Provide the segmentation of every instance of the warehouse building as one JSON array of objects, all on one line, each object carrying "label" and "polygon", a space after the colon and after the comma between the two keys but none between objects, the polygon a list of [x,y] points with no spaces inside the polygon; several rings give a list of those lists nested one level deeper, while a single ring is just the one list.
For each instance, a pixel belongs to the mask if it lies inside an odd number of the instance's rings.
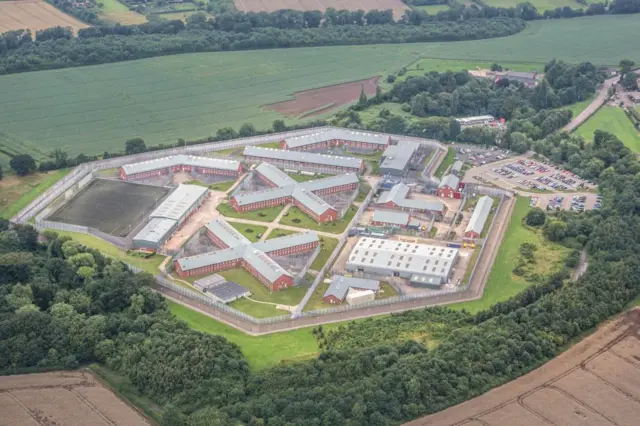
[{"label": "warehouse building", "polygon": [[184,155],[177,155],[135,163],[125,165],[120,168],[120,177],[124,180],[146,179],[164,175],[169,175],[175,172],[187,172],[214,175],[228,176],[236,179],[243,171],[241,163],[237,161],[207,157]]},{"label": "warehouse building", "polygon": [[406,185],[401,183],[394,186],[388,191],[383,192],[379,197],[375,206],[404,211],[410,213],[423,213],[432,215],[439,219],[445,215],[446,211],[446,206],[441,200],[435,200],[409,199],[410,188]]},{"label": "warehouse building", "polygon": [[395,227],[404,229],[408,228],[411,221],[411,217],[408,213],[400,212],[395,212],[380,210],[375,210],[373,216],[371,223],[374,226],[391,227]]},{"label": "warehouse building", "polygon": [[[354,291],[370,291],[374,295],[379,292],[380,285],[379,281],[368,279],[357,278],[334,275],[332,278],[330,285],[323,295],[323,302],[331,304],[341,304],[347,297],[349,292]],[[361,297],[357,299],[361,301],[366,301]]]},{"label": "warehouse building", "polygon": [[265,190],[235,195],[231,199],[230,204],[237,212],[243,212],[292,203],[311,217],[320,223],[329,222],[339,219],[339,211],[318,196],[342,192],[354,191],[358,188],[359,180],[355,174],[345,174],[299,183],[278,168],[268,163],[261,163],[255,170],[255,175],[272,188]]},{"label": "warehouse building", "polygon": [[488,196],[483,196],[478,201],[473,212],[470,220],[465,230],[464,235],[467,238],[480,238],[481,235],[491,211],[493,203],[493,199]]},{"label": "warehouse building", "polygon": [[401,141],[396,145],[391,145],[386,148],[381,158],[381,164],[379,169],[381,175],[404,176],[408,170],[410,162],[420,146],[420,143],[409,141]]},{"label": "warehouse building", "polygon": [[176,272],[182,277],[201,275],[242,266],[273,292],[294,286],[294,277],[269,256],[281,256],[301,253],[315,250],[319,244],[319,239],[315,231],[292,235],[256,243],[252,243],[225,221],[215,219],[206,225],[207,236],[222,249],[197,255],[180,258],[174,262]]},{"label": "warehouse building", "polygon": [[321,149],[328,149],[337,146],[349,147],[367,150],[383,150],[389,145],[390,137],[386,135],[341,129],[332,129],[312,134],[296,137],[287,138],[280,142],[280,146],[283,150],[306,151]]},{"label": "warehouse building", "polygon": [[186,220],[202,205],[208,194],[208,189],[201,186],[180,184],[149,216],[150,220],[132,239],[133,248],[146,251],[158,251],[174,232],[183,225]]},{"label": "warehouse building", "polygon": [[439,286],[449,281],[452,271],[458,256],[458,249],[446,247],[409,243],[393,240],[388,240],[372,238],[361,238],[354,247],[347,260],[346,267],[348,271],[384,276],[392,276],[410,279],[419,279],[424,276],[425,281],[433,282],[435,286]]},{"label": "warehouse building", "polygon": [[436,192],[439,197],[446,198],[450,198],[461,199],[461,192],[458,190],[460,181],[458,177],[453,174],[449,174],[444,176],[439,184]]},{"label": "warehouse building", "polygon": [[257,163],[266,162],[278,165],[284,168],[298,170],[307,170],[330,174],[355,173],[361,173],[365,170],[364,160],[352,157],[345,157],[305,152],[299,152],[288,150],[283,150],[250,146],[246,146],[243,153],[247,162],[252,163]]}]

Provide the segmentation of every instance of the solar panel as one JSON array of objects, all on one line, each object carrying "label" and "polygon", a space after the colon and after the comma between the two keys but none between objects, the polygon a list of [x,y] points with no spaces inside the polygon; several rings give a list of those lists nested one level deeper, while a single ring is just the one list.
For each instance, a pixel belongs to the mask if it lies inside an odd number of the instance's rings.
[{"label": "solar panel", "polygon": [[211,294],[220,299],[223,303],[227,303],[245,295],[251,295],[248,289],[234,282],[228,281],[226,283],[215,286],[207,289],[207,293]]}]

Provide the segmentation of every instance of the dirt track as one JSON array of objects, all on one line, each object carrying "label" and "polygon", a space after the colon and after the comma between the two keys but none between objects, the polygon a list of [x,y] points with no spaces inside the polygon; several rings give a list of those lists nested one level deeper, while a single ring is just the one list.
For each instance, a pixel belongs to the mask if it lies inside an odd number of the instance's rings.
[{"label": "dirt track", "polygon": [[14,30],[25,29],[30,29],[34,35],[37,30],[41,30],[57,26],[66,27],[71,27],[75,33],[80,28],[87,28],[86,24],[60,11],[54,7],[43,1],[37,0],[23,0],[19,1],[0,1],[0,33]]},{"label": "dirt track", "polygon": [[559,426],[586,425],[609,425],[628,426],[637,425],[640,418],[640,309],[634,309],[603,325],[600,329],[548,363],[528,374],[481,396],[438,413],[407,423],[408,426],[419,426],[436,425],[440,426],[469,425],[499,426],[508,425],[555,425]]}]

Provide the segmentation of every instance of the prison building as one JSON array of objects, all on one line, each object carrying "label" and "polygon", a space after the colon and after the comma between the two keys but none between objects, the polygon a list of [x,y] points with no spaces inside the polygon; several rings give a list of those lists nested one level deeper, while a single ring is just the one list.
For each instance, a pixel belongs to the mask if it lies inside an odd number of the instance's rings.
[{"label": "prison building", "polygon": [[451,167],[450,172],[452,174],[456,176],[459,176],[461,172],[463,166],[463,162],[460,160],[456,160]]},{"label": "prison building", "polygon": [[185,155],[177,155],[135,163],[123,165],[120,169],[120,177],[124,180],[131,180],[146,179],[164,175],[169,175],[175,172],[187,172],[214,175],[230,176],[236,179],[243,171],[242,165],[239,161],[197,156]]},{"label": "prison building", "polygon": [[429,245],[409,243],[398,241],[373,238],[361,238],[352,250],[346,263],[346,267],[348,271],[384,276],[392,276],[410,279],[418,277],[425,277],[425,281],[430,281],[439,286],[449,281],[458,256],[458,249]]},{"label": "prison building", "polygon": [[465,230],[464,235],[467,238],[471,238],[475,239],[480,237],[485,226],[493,205],[493,199],[488,196],[483,196],[478,201],[475,207],[470,220]]},{"label": "prison building", "polygon": [[213,274],[197,280],[193,282],[194,286],[214,300],[226,304],[230,303],[242,297],[248,297],[252,294],[248,289],[234,282],[228,281],[223,277],[217,274]]},{"label": "prison building", "polygon": [[176,220],[176,228],[178,228],[202,205],[208,194],[208,188],[197,185],[191,185],[181,184],[148,216],[151,218],[162,218]]},{"label": "prison building", "polygon": [[182,277],[210,274],[215,272],[242,266],[272,291],[277,291],[293,286],[293,276],[269,256],[280,256],[296,254],[315,250],[319,244],[319,238],[315,232],[309,232],[287,236],[253,244],[224,220],[214,219],[206,225],[207,235],[221,250],[180,258],[174,262],[176,272]]},{"label": "prison building", "polygon": [[298,170],[307,170],[330,174],[355,173],[360,173],[364,171],[365,167],[364,160],[358,158],[337,156],[305,152],[299,152],[288,150],[283,150],[251,146],[246,146],[243,153],[247,162],[252,163],[257,163],[266,162],[278,165],[284,168]]},{"label": "prison building", "polygon": [[169,238],[177,226],[177,221],[172,219],[160,218],[153,218],[133,237],[132,241],[133,249],[152,252],[158,251]]},{"label": "prison building", "polygon": [[436,192],[439,197],[446,198],[450,198],[461,199],[461,193],[458,189],[460,180],[458,177],[453,174],[448,174],[443,177],[437,188]]},{"label": "prison building", "polygon": [[482,116],[475,116],[463,118],[455,118],[462,127],[468,126],[485,125],[495,121],[495,117],[490,115],[484,115]]},{"label": "prison building", "polygon": [[243,212],[292,203],[319,223],[334,221],[340,217],[337,209],[326,202],[318,196],[341,192],[354,191],[358,188],[359,182],[358,177],[354,174],[346,174],[299,183],[273,165],[266,163],[261,163],[254,171],[258,178],[273,188],[254,192],[234,195],[231,199],[230,204],[237,212]]},{"label": "prison building", "polygon": [[404,211],[410,213],[423,213],[432,215],[438,218],[442,218],[446,212],[446,206],[442,201],[438,200],[409,199],[410,188],[402,182],[392,187],[389,191],[383,192],[379,197],[376,203],[377,207]]},{"label": "prison building", "polygon": [[386,148],[381,158],[381,162],[379,170],[381,175],[404,176],[408,170],[412,158],[420,146],[420,144],[416,142],[406,141],[401,141],[396,145],[391,145]]},{"label": "prison building", "polygon": [[282,150],[305,151],[320,149],[328,149],[337,146],[351,147],[364,150],[383,150],[390,144],[390,137],[387,135],[341,129],[333,129],[302,136],[287,138],[280,142],[280,146]]},{"label": "prison building", "polygon": [[342,304],[350,290],[361,290],[359,291],[369,290],[375,293],[379,292],[380,285],[379,281],[368,279],[357,278],[334,275],[328,288],[323,295],[323,302],[331,304]]},{"label": "prison building", "polygon": [[371,223],[373,226],[392,227],[401,228],[403,229],[408,228],[411,218],[408,213],[400,212],[395,212],[380,210],[375,210],[373,216]]}]

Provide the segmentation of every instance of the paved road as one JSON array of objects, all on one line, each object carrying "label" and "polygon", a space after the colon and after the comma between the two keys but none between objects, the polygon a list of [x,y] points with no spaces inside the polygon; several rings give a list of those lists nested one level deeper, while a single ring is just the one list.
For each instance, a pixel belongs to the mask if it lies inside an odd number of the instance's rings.
[{"label": "paved road", "polygon": [[563,129],[566,131],[571,132],[577,128],[592,115],[605,103],[608,98],[608,92],[610,87],[619,80],[619,76],[618,76],[605,80],[605,81],[599,90],[596,97],[588,107],[570,121]]}]

